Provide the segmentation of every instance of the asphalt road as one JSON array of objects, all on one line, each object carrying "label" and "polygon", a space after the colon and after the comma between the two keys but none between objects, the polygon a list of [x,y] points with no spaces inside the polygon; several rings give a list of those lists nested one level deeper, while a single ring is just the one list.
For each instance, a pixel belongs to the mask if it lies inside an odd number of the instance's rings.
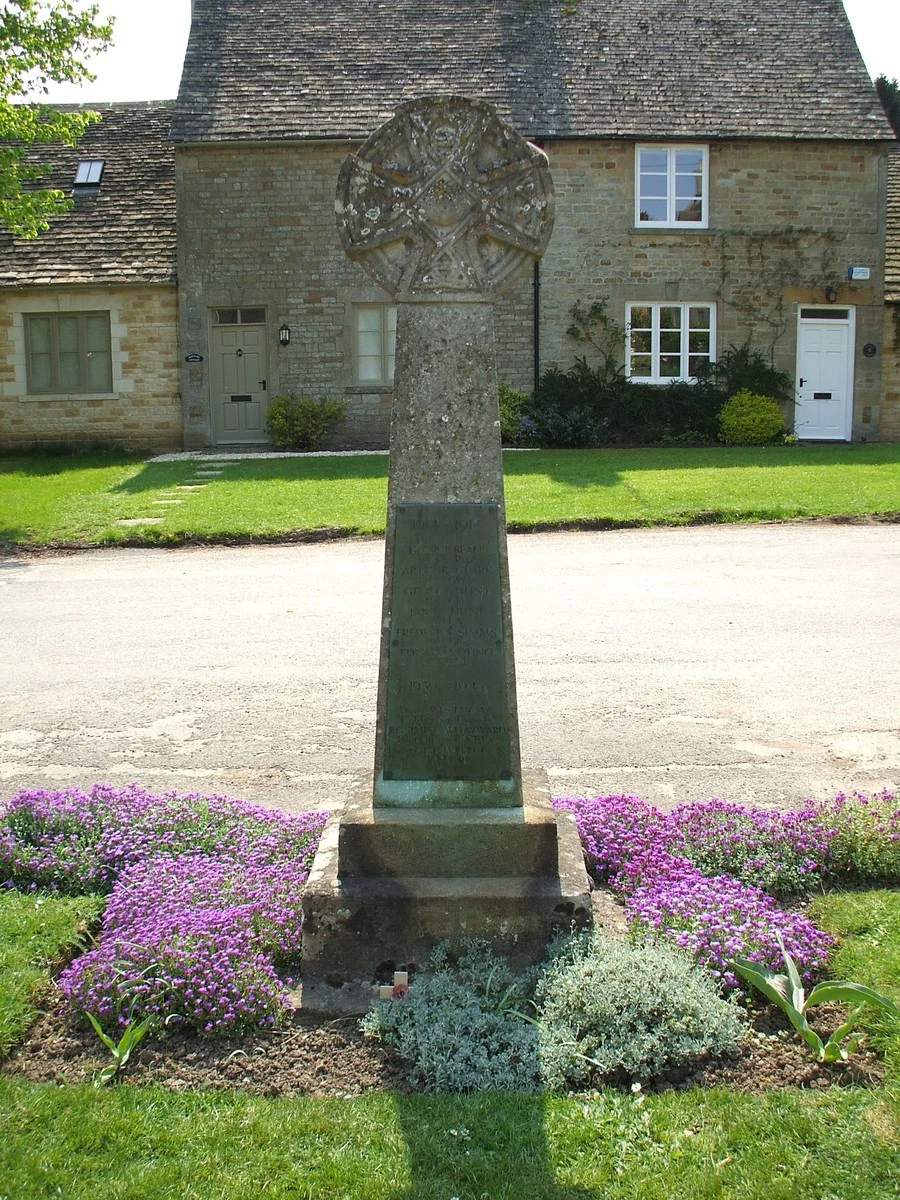
[{"label": "asphalt road", "polygon": [[[717,797],[780,805],[844,789],[900,784],[900,525],[793,524],[511,536],[510,549],[523,761],[548,768],[555,793],[584,795],[628,791],[660,803]],[[0,797],[26,786],[88,785],[95,780],[222,792],[294,810],[340,803],[352,774],[372,762],[383,542],[367,540],[302,546],[160,550],[114,550],[3,561],[0,573]]]}]

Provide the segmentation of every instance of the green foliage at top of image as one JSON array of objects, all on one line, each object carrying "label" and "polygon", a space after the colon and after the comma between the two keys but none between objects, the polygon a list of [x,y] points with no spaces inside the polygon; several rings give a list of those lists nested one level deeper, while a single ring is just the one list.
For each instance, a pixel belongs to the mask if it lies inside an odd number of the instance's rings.
[{"label": "green foliage at top of image", "polygon": [[58,189],[38,186],[38,181],[48,173],[39,156],[26,153],[30,147],[58,143],[71,146],[100,115],[89,110],[60,110],[41,102],[47,83],[77,83],[94,79],[82,60],[105,47],[112,35],[111,23],[101,23],[98,4],[81,7],[77,0],[55,0],[47,5],[39,0],[9,0],[0,7],[0,226],[16,235],[30,240],[49,228],[50,219],[71,207],[71,199]]}]

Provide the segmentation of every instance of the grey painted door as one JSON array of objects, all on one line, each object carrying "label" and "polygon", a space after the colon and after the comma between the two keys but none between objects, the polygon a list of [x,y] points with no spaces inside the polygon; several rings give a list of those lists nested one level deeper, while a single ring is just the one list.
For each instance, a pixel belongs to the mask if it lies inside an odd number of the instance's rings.
[{"label": "grey painted door", "polygon": [[242,325],[233,327],[217,326],[211,330],[211,400],[217,444],[240,443],[265,443],[267,439],[265,422],[268,399],[267,379],[266,327],[262,325]]}]

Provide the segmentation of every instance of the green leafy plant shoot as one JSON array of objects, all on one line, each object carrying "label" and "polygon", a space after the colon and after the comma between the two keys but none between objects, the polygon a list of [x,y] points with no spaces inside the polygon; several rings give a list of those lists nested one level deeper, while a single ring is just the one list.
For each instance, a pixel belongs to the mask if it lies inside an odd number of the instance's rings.
[{"label": "green leafy plant shoot", "polygon": [[[799,1034],[815,1053],[819,1062],[845,1061],[859,1043],[861,1035],[851,1036],[866,1003],[900,1017],[900,1009],[893,1001],[864,985],[847,981],[824,981],[816,985],[807,996],[795,964],[779,936],[779,944],[788,974],[779,974],[746,959],[736,958],[730,963],[736,972],[784,1011]],[[811,1007],[826,1002],[857,1004],[844,1023],[833,1032],[826,1042],[808,1024],[806,1014]]]},{"label": "green leafy plant shoot", "polygon": [[137,1024],[128,1023],[122,1036],[117,1042],[105,1033],[96,1017],[88,1011],[86,1015],[97,1035],[112,1054],[112,1062],[103,1068],[94,1078],[94,1086],[102,1087],[110,1083],[127,1064],[131,1053],[145,1036],[154,1020],[154,1016],[149,1016]]}]

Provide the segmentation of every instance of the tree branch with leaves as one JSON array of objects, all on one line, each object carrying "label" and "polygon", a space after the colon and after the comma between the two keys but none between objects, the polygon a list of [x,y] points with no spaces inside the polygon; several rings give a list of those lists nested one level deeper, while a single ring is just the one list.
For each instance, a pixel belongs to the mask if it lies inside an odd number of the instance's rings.
[{"label": "tree branch with leaves", "polygon": [[98,6],[91,4],[82,9],[80,0],[0,0],[0,226],[21,237],[33,238],[49,227],[49,218],[67,210],[71,202],[60,189],[41,187],[37,184],[49,168],[28,158],[28,150],[35,145],[61,143],[74,147],[86,128],[100,117],[91,111],[59,111],[35,98],[47,93],[49,82],[80,82],[94,79],[82,60],[106,47],[112,35],[112,23],[100,20]]}]

